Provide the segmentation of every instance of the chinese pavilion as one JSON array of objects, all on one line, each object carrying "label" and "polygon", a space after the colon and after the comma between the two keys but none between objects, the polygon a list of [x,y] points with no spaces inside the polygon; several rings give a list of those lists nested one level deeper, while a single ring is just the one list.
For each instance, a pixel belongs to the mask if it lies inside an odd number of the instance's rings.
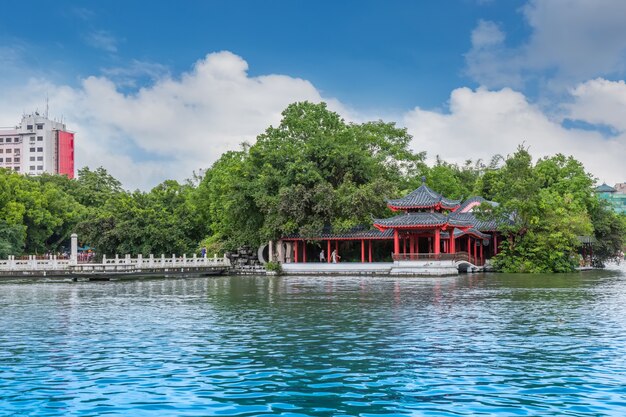
[{"label": "chinese pavilion", "polygon": [[[497,254],[498,239],[496,221],[483,221],[476,218],[473,212],[474,208],[487,201],[481,197],[472,197],[463,202],[446,198],[429,188],[425,183],[425,178],[422,178],[422,185],[403,198],[387,200],[387,207],[398,214],[393,217],[382,219],[373,219],[374,229],[368,230],[358,229],[350,232],[337,234],[327,232],[315,237],[304,237],[297,235],[284,236],[281,240],[289,244],[286,262],[307,262],[307,252],[313,250],[326,249],[329,256],[332,249],[339,253],[340,242],[352,242],[352,246],[360,244],[361,262],[372,262],[374,242],[380,246],[392,241],[391,254],[394,261],[462,259],[477,265],[484,264],[485,257]],[[327,255],[327,263],[331,260]],[[498,203],[486,202],[493,205]]]}]

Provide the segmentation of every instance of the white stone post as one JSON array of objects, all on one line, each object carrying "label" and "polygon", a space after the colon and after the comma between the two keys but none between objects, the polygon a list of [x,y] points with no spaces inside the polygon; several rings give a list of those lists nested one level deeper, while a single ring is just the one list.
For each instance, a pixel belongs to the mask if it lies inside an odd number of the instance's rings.
[{"label": "white stone post", "polygon": [[137,257],[137,264],[140,268],[141,267],[143,263],[143,259],[142,254],[138,254]]},{"label": "white stone post", "polygon": [[197,257],[195,253],[194,252],[192,262],[195,267],[197,264]]},{"label": "white stone post", "polygon": [[15,256],[13,255],[9,255],[9,266],[10,270],[15,270]]},{"label": "white stone post", "polygon": [[164,267],[165,265],[165,256],[163,253],[161,256],[161,266]]},{"label": "white stone post", "polygon": [[186,266],[187,260],[186,258],[186,254],[183,254],[182,259],[183,266]]},{"label": "white stone post", "polygon": [[70,262],[72,265],[76,265],[78,261],[78,243],[77,239],[78,237],[76,233],[72,233],[71,236],[71,251]]},{"label": "white stone post", "polygon": [[130,264],[131,262],[131,256],[130,254],[126,254],[125,257],[125,264]]},{"label": "white stone post", "polygon": [[55,271],[58,267],[57,257],[56,255],[52,255],[52,267]]},{"label": "white stone post", "polygon": [[117,254],[115,254],[115,264],[118,264],[119,262],[119,255]]},{"label": "white stone post", "polygon": [[285,248],[284,244],[282,240],[279,240],[277,244],[278,247],[277,248],[278,262],[283,263],[285,262]]},{"label": "white stone post", "polygon": [[175,266],[176,264],[176,255],[174,254],[172,254],[172,266]]},{"label": "white stone post", "polygon": [[293,250],[293,246],[292,242],[288,242],[287,241],[286,246],[285,263],[290,263],[292,262]]},{"label": "white stone post", "polygon": [[103,254],[102,259],[102,264],[106,265],[107,262],[106,255]]},{"label": "white stone post", "polygon": [[149,256],[149,265],[150,267],[154,267],[154,256],[155,255],[151,254]]}]

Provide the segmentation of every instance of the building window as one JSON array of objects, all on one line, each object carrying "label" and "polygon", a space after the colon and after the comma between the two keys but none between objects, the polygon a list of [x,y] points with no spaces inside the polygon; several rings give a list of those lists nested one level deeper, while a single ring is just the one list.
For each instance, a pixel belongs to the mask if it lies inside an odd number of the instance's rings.
[{"label": "building window", "polygon": [[38,156],[37,159],[37,161],[43,161],[43,156]]},{"label": "building window", "polygon": [[37,170],[43,170],[43,166],[42,165],[38,165],[40,166],[37,166]]},{"label": "building window", "polygon": [[27,125],[27,130],[33,130],[33,125]]},{"label": "building window", "polygon": [[15,139],[14,137],[14,142],[17,143],[20,141],[20,138],[16,137]]},{"label": "building window", "polygon": [[31,171],[34,171],[35,170],[35,166],[31,166],[29,167]]},{"label": "building window", "polygon": [[37,150],[37,152],[43,152],[43,147],[38,147]]},{"label": "building window", "polygon": [[6,153],[12,153],[12,149],[11,148],[7,148],[9,149],[6,149]]},{"label": "building window", "polygon": [[43,136],[37,136],[37,141],[43,141]]},{"label": "building window", "polygon": [[30,152],[35,152],[36,150],[36,148],[32,147],[30,148]]},{"label": "building window", "polygon": [[14,148],[14,153],[16,156],[21,154],[19,153],[21,153],[19,148]]},{"label": "building window", "polygon": [[18,166],[19,167],[14,167],[15,172],[16,171],[20,171],[20,167]]},{"label": "building window", "polygon": [[13,162],[12,161],[12,158],[6,158],[6,162],[9,163]]},{"label": "building window", "polygon": [[3,158],[0,158],[0,163],[4,162],[3,161]]},{"label": "building window", "polygon": [[30,159],[30,161],[35,161],[35,157],[33,156],[31,156]]},{"label": "building window", "polygon": [[0,154],[4,153],[4,149],[0,148]]},{"label": "building window", "polygon": [[[4,143],[4,138],[0,138],[0,143]],[[10,141],[10,138],[6,139]]]},{"label": "building window", "polygon": [[14,162],[17,163],[21,162],[20,161],[20,158],[16,158],[18,157],[14,158]]},{"label": "building window", "polygon": [[44,124],[37,124],[37,128],[38,130],[42,130],[44,126]]}]

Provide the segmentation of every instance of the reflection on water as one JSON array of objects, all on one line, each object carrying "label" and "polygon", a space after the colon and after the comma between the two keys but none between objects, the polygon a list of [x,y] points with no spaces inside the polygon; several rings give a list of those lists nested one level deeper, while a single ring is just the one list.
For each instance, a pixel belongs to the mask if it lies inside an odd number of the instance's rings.
[{"label": "reflection on water", "polygon": [[0,313],[3,319],[0,335],[0,415],[236,415],[247,416],[362,415],[625,415],[626,407],[626,275],[618,270],[566,275],[467,275],[456,278],[301,278],[229,277],[93,283],[7,283],[0,285]]}]

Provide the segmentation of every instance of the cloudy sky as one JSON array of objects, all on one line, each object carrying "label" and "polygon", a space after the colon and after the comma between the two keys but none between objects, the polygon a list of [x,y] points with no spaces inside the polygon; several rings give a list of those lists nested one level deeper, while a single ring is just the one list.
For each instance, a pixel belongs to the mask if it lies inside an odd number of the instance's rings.
[{"label": "cloudy sky", "polygon": [[77,134],[76,166],[104,167],[130,189],[148,189],[166,179],[184,179],[209,166],[225,151],[237,148],[280,120],[280,113],[291,101],[325,101],[347,120],[356,122],[381,119],[407,127],[413,138],[412,148],[456,163],[512,153],[523,142],[536,157],[560,153],[575,155],[600,182],[626,182],[626,0],[467,0],[424,2],[405,0],[350,1],[320,0],[130,2],[121,0],[47,1],[24,0],[4,3],[0,19],[0,126],[15,126],[24,112],[43,111],[48,96],[50,117],[61,119]]}]

